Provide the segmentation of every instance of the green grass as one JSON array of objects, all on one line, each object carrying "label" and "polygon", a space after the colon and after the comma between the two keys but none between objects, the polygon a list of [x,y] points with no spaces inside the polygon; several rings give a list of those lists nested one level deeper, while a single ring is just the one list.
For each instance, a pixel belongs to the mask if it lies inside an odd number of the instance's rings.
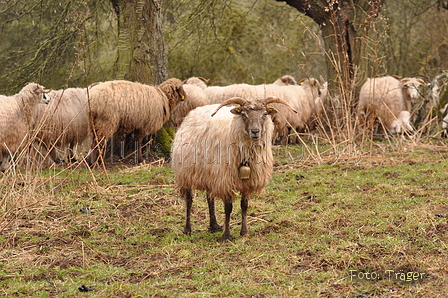
[{"label": "green grass", "polygon": [[[236,201],[231,221],[233,242],[219,243],[221,233],[207,232],[208,218],[206,203],[202,193],[194,200],[192,220],[193,235],[183,235],[184,205],[174,187],[174,177],[168,165],[146,165],[130,167],[117,167],[104,172],[97,170],[91,173],[85,169],[69,171],[59,168],[41,171],[36,176],[25,172],[16,177],[4,177],[0,188],[3,195],[9,194],[8,200],[22,200],[20,206],[4,201],[0,215],[0,296],[17,297],[333,297],[443,297],[447,287],[448,191],[447,151],[441,146],[409,146],[404,153],[385,149],[360,153],[360,158],[339,154],[336,163],[334,154],[308,155],[300,146],[277,147],[273,177],[264,194],[249,201],[249,237],[239,237],[240,208]],[[412,273],[423,273],[424,278],[416,281],[404,281],[399,278]],[[217,202],[218,221],[223,222],[223,203]],[[95,286],[90,293],[79,293],[80,285]],[[38,199],[32,204],[26,205],[30,192]],[[367,274],[378,276],[376,280],[354,277]],[[14,192],[11,191],[10,181],[15,181]],[[86,206],[91,213],[80,212]],[[39,180],[43,185],[33,187]]]}]

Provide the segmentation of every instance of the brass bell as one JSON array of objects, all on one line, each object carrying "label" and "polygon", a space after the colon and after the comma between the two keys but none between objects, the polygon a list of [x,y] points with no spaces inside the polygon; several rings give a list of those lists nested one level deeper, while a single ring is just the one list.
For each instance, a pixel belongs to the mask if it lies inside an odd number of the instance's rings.
[{"label": "brass bell", "polygon": [[241,165],[239,168],[239,172],[240,178],[244,180],[245,179],[249,179],[250,177],[250,167],[246,165]]}]

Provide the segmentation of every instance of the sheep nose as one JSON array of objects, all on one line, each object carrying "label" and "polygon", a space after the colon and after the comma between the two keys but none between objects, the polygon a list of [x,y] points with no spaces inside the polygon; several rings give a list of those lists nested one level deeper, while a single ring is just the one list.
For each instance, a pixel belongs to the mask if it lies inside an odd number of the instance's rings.
[{"label": "sheep nose", "polygon": [[251,133],[255,135],[257,135],[260,131],[260,129],[251,129]]}]

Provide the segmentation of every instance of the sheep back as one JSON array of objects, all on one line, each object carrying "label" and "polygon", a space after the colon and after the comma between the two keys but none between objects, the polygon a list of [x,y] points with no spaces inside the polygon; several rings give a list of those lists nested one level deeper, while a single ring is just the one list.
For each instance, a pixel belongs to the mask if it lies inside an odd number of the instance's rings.
[{"label": "sheep back", "polygon": [[271,84],[252,85],[246,84],[236,84],[220,87],[222,86],[213,86],[205,88],[205,92],[209,101],[209,104],[214,104],[221,103],[230,98],[235,97],[239,97],[247,99],[255,99],[263,97],[266,89],[272,86],[282,86],[297,85],[295,78],[289,75],[284,75]]},{"label": "sheep back", "polygon": [[89,99],[90,103],[88,108],[95,130],[99,137],[109,138],[116,133],[130,133],[137,130],[145,134],[149,134],[154,132],[161,128],[168,119],[170,114],[170,107],[176,106],[180,101],[179,90],[183,91],[182,82],[176,79],[170,79],[158,86],[150,86],[138,83],[121,80],[105,82],[94,86],[90,89]]},{"label": "sheep back", "polygon": [[230,98],[235,97],[241,97],[247,99],[252,99],[261,98],[262,95],[261,90],[258,86],[246,84],[234,84],[232,85],[222,87],[216,86],[207,87],[205,90],[206,95],[210,104],[216,104],[221,103]]}]

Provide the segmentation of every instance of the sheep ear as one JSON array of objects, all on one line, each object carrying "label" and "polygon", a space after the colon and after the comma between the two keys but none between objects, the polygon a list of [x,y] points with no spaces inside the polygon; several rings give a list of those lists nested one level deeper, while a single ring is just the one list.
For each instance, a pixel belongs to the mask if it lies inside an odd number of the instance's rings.
[{"label": "sheep ear", "polygon": [[236,115],[240,115],[242,111],[241,108],[237,107],[232,109],[231,108],[230,112]]},{"label": "sheep ear", "polygon": [[277,110],[273,107],[267,107],[267,112],[269,115],[273,115],[277,113]]}]

